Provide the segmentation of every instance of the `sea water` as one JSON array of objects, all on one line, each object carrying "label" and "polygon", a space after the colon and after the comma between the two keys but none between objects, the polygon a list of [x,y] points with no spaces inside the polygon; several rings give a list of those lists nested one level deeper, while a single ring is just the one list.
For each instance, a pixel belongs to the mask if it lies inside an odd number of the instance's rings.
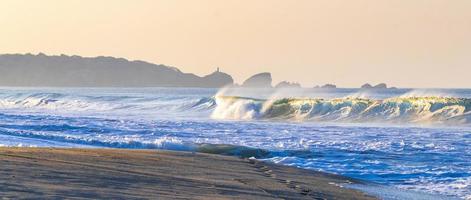
[{"label": "sea water", "polygon": [[471,199],[471,90],[464,89],[432,90],[399,89],[377,90],[337,89],[292,89],[276,90],[242,89],[146,88],[0,88],[0,146],[47,147],[142,148],[193,151],[203,144],[226,144],[263,150],[263,154],[252,155],[258,159],[286,165],[339,174],[372,182],[401,191],[415,191],[420,194],[439,194],[443,197]]}]

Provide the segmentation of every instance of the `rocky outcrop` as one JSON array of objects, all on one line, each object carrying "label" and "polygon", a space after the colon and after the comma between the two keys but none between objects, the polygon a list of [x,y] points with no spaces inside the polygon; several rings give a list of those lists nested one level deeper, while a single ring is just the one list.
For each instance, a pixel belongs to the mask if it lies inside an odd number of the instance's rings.
[{"label": "rocky outcrop", "polygon": [[362,84],[361,89],[388,89],[387,85],[385,83],[381,83],[374,86],[371,85],[367,83],[363,85]]},{"label": "rocky outcrop", "polygon": [[379,89],[387,89],[387,85],[385,83],[381,83],[376,85],[372,88]]},{"label": "rocky outcrop", "polygon": [[0,86],[32,86],[55,87],[146,87],[150,86],[187,87],[221,87],[233,83],[233,79],[230,75],[217,71],[204,77],[200,77],[190,73],[184,73],[176,68],[163,65],[158,65],[142,61],[131,61],[121,58],[108,57],[100,56],[91,58],[87,57],[62,55],[58,56],[48,56],[44,54],[33,55],[31,54],[4,54],[0,56]]},{"label": "rocky outcrop", "polygon": [[300,84],[296,82],[291,82],[283,81],[279,83],[274,87],[279,88],[301,88],[301,85]]},{"label": "rocky outcrop", "polygon": [[261,88],[268,88],[272,87],[272,78],[270,73],[266,72],[263,73],[255,74],[243,82],[242,87]]},{"label": "rocky outcrop", "polygon": [[374,87],[368,83],[365,84],[360,87],[363,89],[369,89]]},{"label": "rocky outcrop", "polygon": [[333,84],[326,84],[320,87],[321,88],[329,89],[333,89],[337,88],[337,86]]},{"label": "rocky outcrop", "polygon": [[218,70],[216,71],[203,77],[205,83],[204,84],[204,85],[212,87],[219,87],[228,85],[232,85],[234,81],[232,77],[228,74],[221,72]]}]

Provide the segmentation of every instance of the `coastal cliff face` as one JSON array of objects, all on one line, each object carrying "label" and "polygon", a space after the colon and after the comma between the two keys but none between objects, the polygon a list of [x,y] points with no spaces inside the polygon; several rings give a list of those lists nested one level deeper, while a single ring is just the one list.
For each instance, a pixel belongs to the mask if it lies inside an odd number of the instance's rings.
[{"label": "coastal cliff face", "polygon": [[244,87],[259,88],[271,88],[272,86],[272,78],[270,73],[266,72],[263,73],[255,74],[243,82],[242,86]]},{"label": "coastal cliff face", "polygon": [[62,55],[58,56],[49,56],[42,54],[35,55],[29,54],[4,54],[0,56],[0,86],[34,86],[57,87],[156,87],[160,86],[179,87],[222,87],[233,83],[233,78],[229,75],[218,71],[204,77],[200,77],[190,73],[184,73],[176,68],[163,65],[158,65],[142,61],[130,61],[122,58],[106,57],[101,56],[92,58]]}]

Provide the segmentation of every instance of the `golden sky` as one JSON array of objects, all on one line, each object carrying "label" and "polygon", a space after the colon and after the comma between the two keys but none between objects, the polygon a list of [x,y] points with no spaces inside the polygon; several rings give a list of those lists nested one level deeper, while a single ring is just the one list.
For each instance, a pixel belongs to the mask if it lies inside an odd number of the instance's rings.
[{"label": "golden sky", "polygon": [[282,80],[297,81],[308,87],[328,83],[334,83],[343,87],[357,87],[366,82],[374,84],[382,82],[401,87],[450,87],[471,88],[471,1],[466,0],[282,0],[67,0],[0,0],[0,53],[37,53],[91,56],[105,55],[142,60],[174,66],[184,71],[202,75],[210,73],[218,66],[240,82],[252,74],[267,71],[272,72],[275,83]]}]

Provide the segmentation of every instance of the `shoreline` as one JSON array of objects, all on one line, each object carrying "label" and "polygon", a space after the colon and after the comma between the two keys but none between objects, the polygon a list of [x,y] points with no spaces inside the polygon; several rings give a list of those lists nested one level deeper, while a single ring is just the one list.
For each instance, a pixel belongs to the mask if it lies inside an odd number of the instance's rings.
[{"label": "shoreline", "polygon": [[353,183],[362,184],[361,181],[342,176],[285,166],[254,160],[213,154],[157,150],[101,149],[61,148],[34,148],[0,147],[0,192],[0,196],[11,198],[19,197],[28,198],[59,198],[63,197],[76,198],[153,199],[269,199],[378,199],[358,190],[346,188],[340,185]]}]

